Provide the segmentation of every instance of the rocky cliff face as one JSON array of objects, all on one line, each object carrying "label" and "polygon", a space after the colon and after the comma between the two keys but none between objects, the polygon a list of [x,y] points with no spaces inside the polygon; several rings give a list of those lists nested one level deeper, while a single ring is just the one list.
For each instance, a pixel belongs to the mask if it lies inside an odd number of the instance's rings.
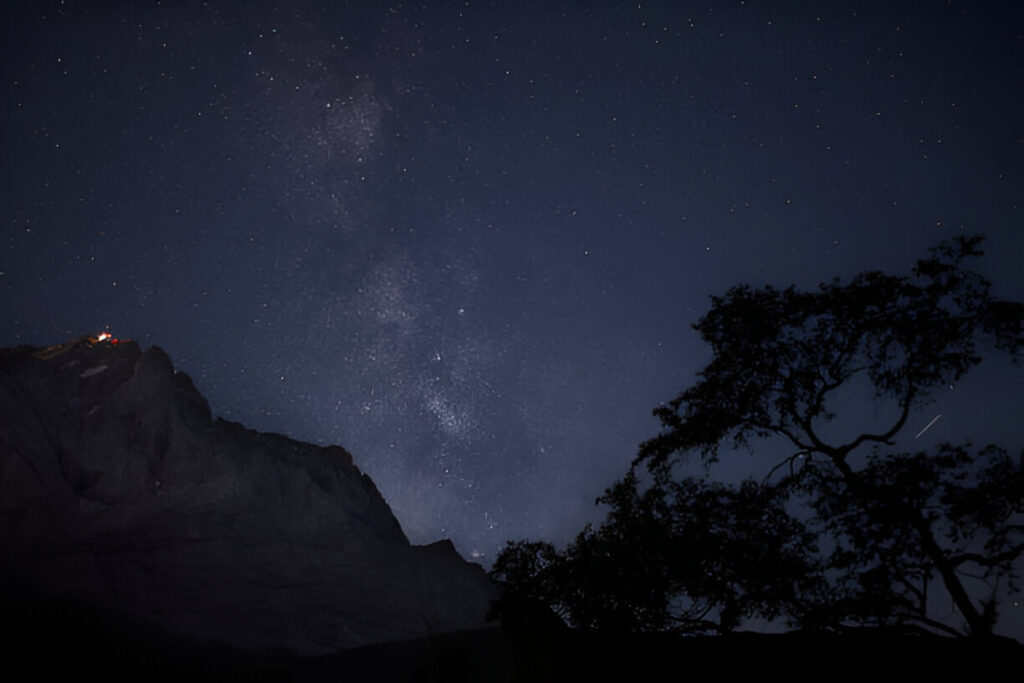
[{"label": "rocky cliff face", "polygon": [[286,651],[317,655],[357,646],[482,626],[493,588],[480,566],[465,562],[447,540],[423,548],[410,545],[382,496],[341,447],[317,447],[211,417],[208,405],[185,374],[175,371],[168,356],[156,346],[144,351],[135,343],[87,337],[46,349],[21,347],[0,352],[0,551],[3,573],[21,582],[192,637],[225,643],[252,652]]}]

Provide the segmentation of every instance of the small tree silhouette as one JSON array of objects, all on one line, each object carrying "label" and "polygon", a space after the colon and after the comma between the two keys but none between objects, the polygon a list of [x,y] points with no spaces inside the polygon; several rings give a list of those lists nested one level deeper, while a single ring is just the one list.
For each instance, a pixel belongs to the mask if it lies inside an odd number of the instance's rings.
[{"label": "small tree silhouette", "polygon": [[[969,574],[991,583],[993,594],[1000,581],[1015,589],[1015,563],[1024,551],[1024,455],[1015,459],[1000,448],[941,445],[935,453],[889,453],[884,450],[904,428],[912,409],[928,402],[934,389],[956,381],[981,360],[975,345],[982,336],[994,340],[993,348],[1020,360],[1024,305],[993,299],[988,281],[963,266],[966,259],[980,255],[981,237],[963,237],[939,245],[905,277],[866,271],[845,285],[835,280],[811,292],[739,286],[712,300],[711,310],[694,326],[715,354],[694,385],[655,411],[664,426],[661,434],[643,444],[628,475],[598,500],[611,506],[609,517],[596,532],[588,528],[563,554],[548,548],[546,576],[556,576],[545,599],[573,624],[602,627],[610,623],[633,629],[727,630],[747,616],[786,616],[807,626],[836,627],[851,623],[914,627],[959,634],[959,630],[928,615],[929,590],[936,578],[963,617],[967,635],[990,636],[995,618],[995,599],[972,597],[964,578]],[[707,465],[717,460],[722,447],[748,446],[780,435],[795,448],[763,482],[730,487],[677,477],[677,465],[693,454]],[[842,388],[867,380],[880,404],[894,406],[890,424],[840,442],[827,436],[824,425],[838,418],[830,403]],[[523,584],[499,569],[494,576],[515,596]],[[609,582],[616,566],[625,580]],[[807,513],[793,517],[798,502]]]}]

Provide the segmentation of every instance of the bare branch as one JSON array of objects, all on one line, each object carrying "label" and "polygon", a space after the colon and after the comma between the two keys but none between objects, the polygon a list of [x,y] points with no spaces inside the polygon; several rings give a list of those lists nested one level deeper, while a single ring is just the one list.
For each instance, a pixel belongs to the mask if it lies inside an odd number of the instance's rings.
[{"label": "bare branch", "polygon": [[916,392],[913,386],[908,391],[907,395],[902,403],[902,409],[900,417],[894,425],[887,431],[881,434],[863,434],[859,436],[847,445],[840,448],[842,452],[847,453],[851,452],[862,444],[868,441],[883,443],[891,445],[891,439],[902,429],[908,418],[911,404]]},{"label": "bare branch", "polygon": [[928,627],[955,637],[963,637],[964,633],[953,628],[948,625],[925,616],[912,614],[904,616],[905,620],[916,622]]},{"label": "bare branch", "polygon": [[747,424],[755,428],[773,432],[784,436],[790,440],[796,447],[802,450],[809,451],[815,450],[812,445],[801,442],[792,431],[780,425],[776,425],[750,421]]},{"label": "bare branch", "polygon": [[949,561],[952,566],[957,567],[966,563],[974,563],[983,567],[991,568],[1004,563],[1011,561],[1024,554],[1024,542],[1016,546],[994,556],[986,556],[975,553],[963,553],[951,557]]},{"label": "bare branch", "polygon": [[789,469],[789,478],[795,477],[794,463],[801,458],[811,458],[812,452],[808,450],[802,450],[784,459],[784,460],[773,467],[763,479],[762,483],[766,485],[772,478],[776,471],[788,465]]}]

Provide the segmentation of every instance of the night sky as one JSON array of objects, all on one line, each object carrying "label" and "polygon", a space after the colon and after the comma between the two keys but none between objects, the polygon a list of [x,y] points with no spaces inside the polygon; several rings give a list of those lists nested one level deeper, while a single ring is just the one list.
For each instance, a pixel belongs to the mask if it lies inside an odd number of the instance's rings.
[{"label": "night sky", "polygon": [[[968,232],[989,235],[978,267],[1000,297],[1024,300],[1024,224],[1024,9],[965,1],[904,3],[611,2],[473,2],[364,2],[5,2],[2,12],[2,247],[0,263],[1,346],[50,344],[102,330],[164,348],[207,397],[215,415],[312,443],[344,445],[378,485],[413,543],[451,537],[463,554],[488,565],[507,538],[566,540],[602,514],[592,501],[629,466],[639,442],[658,432],[651,410],[692,383],[711,353],[690,327],[728,287],[739,283],[807,286],[872,268],[903,274],[938,241]],[[903,444],[915,448],[967,437],[1019,450],[1024,371],[994,358],[910,419]],[[890,414],[854,390],[843,401],[846,428],[854,430]],[[725,478],[762,471],[766,462],[742,453],[715,470]],[[912,437],[937,415],[942,415],[919,440]]]}]

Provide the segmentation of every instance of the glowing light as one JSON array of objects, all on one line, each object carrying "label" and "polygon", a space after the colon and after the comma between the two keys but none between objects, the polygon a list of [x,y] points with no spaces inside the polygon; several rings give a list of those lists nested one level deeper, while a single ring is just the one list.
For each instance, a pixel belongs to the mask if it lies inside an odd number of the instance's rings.
[{"label": "glowing light", "polygon": [[122,341],[112,336],[112,334],[108,332],[102,332],[95,336],[87,338],[90,344],[95,344],[104,343],[110,345],[117,345],[123,342]]}]

